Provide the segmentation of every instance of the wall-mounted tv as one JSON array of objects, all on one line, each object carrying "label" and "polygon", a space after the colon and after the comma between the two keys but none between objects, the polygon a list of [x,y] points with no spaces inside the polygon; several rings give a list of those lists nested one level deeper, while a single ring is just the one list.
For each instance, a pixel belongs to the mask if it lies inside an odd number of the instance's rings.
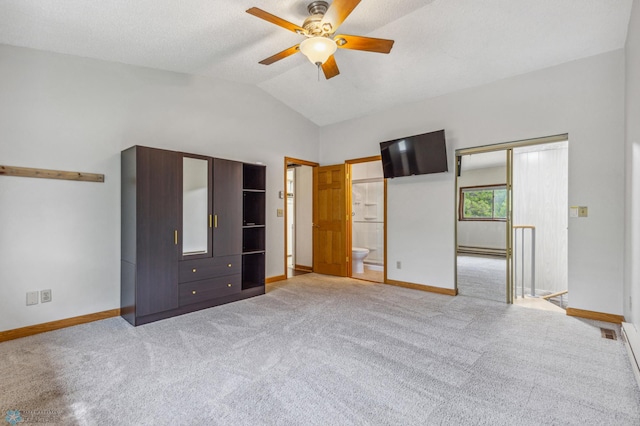
[{"label": "wall-mounted tv", "polygon": [[448,171],[445,134],[444,130],[437,131],[393,140],[380,143],[384,177],[388,178],[444,172]]}]

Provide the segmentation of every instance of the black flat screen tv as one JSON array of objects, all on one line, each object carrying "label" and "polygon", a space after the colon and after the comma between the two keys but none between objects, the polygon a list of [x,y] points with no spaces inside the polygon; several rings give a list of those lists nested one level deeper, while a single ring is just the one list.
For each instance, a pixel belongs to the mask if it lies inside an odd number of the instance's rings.
[{"label": "black flat screen tv", "polygon": [[380,143],[384,177],[388,178],[444,172],[448,171],[445,134],[444,130],[437,131],[393,140]]}]

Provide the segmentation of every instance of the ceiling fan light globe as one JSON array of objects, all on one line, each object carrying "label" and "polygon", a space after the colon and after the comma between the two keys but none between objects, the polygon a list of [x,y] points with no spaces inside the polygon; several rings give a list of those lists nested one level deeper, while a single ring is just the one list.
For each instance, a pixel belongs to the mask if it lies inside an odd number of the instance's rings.
[{"label": "ceiling fan light globe", "polygon": [[326,37],[312,37],[303,41],[300,45],[300,51],[314,64],[323,64],[334,54],[337,49],[336,43],[332,40]]}]

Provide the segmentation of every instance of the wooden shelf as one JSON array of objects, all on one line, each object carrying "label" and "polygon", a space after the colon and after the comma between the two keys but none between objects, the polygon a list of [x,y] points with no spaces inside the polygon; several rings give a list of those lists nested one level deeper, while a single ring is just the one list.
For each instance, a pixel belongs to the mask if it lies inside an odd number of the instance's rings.
[{"label": "wooden shelf", "polygon": [[265,252],[258,252],[260,253],[246,254],[242,255],[242,290],[263,286],[265,285]]},{"label": "wooden shelf", "polygon": [[250,164],[245,163],[243,166],[243,186],[244,190],[266,190],[266,168],[264,165]]},{"label": "wooden shelf", "polygon": [[44,178],[49,179],[67,180],[93,182],[103,183],[105,179],[104,175],[91,173],[65,171],[42,169],[18,167],[0,165],[0,175],[19,177]]},{"label": "wooden shelf", "polygon": [[247,227],[243,229],[243,248],[242,250],[243,254],[247,253],[260,252],[264,252],[265,248],[265,226],[259,227]]},{"label": "wooden shelf", "polygon": [[265,192],[249,192],[245,191],[243,195],[243,226],[257,226],[265,224]]}]

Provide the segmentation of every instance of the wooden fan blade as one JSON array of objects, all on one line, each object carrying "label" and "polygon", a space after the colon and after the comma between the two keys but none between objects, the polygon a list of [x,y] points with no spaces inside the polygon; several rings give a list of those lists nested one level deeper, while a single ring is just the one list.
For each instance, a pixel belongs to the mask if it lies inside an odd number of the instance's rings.
[{"label": "wooden fan blade", "polygon": [[296,33],[305,34],[306,32],[303,28],[297,25],[278,17],[256,7],[252,7],[246,11],[248,13],[262,19],[279,26]]},{"label": "wooden fan blade", "polygon": [[360,2],[362,0],[334,0],[323,17],[322,22],[323,28],[325,24],[331,24],[331,29],[328,33],[333,34]]},{"label": "wooden fan blade", "polygon": [[259,62],[259,63],[264,65],[268,65],[292,55],[298,52],[299,50],[299,45],[295,45],[278,53]]},{"label": "wooden fan blade", "polygon": [[334,38],[338,47],[339,48],[366,51],[380,53],[389,53],[393,46],[394,40],[381,39],[349,35],[336,35]]},{"label": "wooden fan blade", "polygon": [[327,80],[336,76],[340,73],[336,62],[335,59],[334,55],[333,55],[328,58],[328,59],[323,65],[322,63],[322,67],[325,77]]}]

